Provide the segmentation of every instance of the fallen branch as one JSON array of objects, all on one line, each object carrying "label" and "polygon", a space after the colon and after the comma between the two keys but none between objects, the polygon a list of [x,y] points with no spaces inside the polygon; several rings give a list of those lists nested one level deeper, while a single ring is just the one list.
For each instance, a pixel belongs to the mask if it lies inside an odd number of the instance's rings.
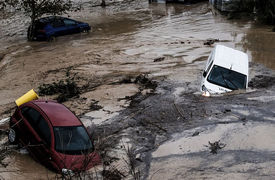
[{"label": "fallen branch", "polygon": [[167,132],[167,130],[155,123],[151,122],[148,120],[144,120],[145,122],[143,123],[147,123],[156,127],[161,130],[165,132]]},{"label": "fallen branch", "polygon": [[209,141],[208,144],[209,142],[209,146],[206,145],[207,148],[208,146],[211,151],[209,151],[213,154],[217,154],[217,152],[220,148],[221,150],[223,148],[227,145],[223,143],[220,143],[220,139],[219,141],[216,141],[212,143]]},{"label": "fallen branch", "polygon": [[184,116],[175,103],[174,101],[173,105],[174,103],[175,108],[180,115],[183,119],[186,119]]}]

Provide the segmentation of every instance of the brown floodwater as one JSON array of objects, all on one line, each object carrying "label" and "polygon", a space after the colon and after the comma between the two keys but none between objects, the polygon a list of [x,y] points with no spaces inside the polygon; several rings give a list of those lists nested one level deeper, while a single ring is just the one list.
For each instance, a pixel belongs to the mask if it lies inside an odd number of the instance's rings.
[{"label": "brown floodwater", "polygon": [[270,26],[257,25],[253,24],[246,32],[244,36],[242,41],[243,45],[243,49],[248,51],[250,53],[252,61],[263,64],[267,67],[273,69],[275,69],[275,59],[274,55],[275,41],[275,37],[274,35],[275,33],[270,30]]},{"label": "brown floodwater", "polygon": [[29,154],[24,154],[17,152],[12,152],[4,161],[9,165],[5,168],[1,167],[0,172],[1,179],[16,179],[20,180],[29,179],[55,179],[55,177],[59,177],[56,174],[49,170],[48,170],[41,165],[30,157]]},{"label": "brown floodwater", "polygon": [[[6,117],[10,115],[9,108],[14,106],[13,101],[32,88],[37,89],[39,85],[56,81],[67,78],[69,71],[69,77],[73,77],[80,87],[87,85],[88,89],[83,92],[80,99],[68,101],[65,104],[78,114],[86,113],[85,117],[95,118],[100,123],[128,106],[129,102],[117,102],[122,98],[133,94],[138,91],[138,87],[132,84],[120,86],[113,83],[129,76],[134,77],[141,73],[148,73],[150,78],[159,79],[165,78],[172,81],[181,82],[189,82],[195,87],[199,85],[200,74],[208,55],[213,47],[204,45],[204,41],[209,38],[219,39],[218,43],[244,51],[249,54],[250,61],[262,64],[268,68],[275,69],[275,58],[274,54],[275,44],[275,33],[271,31],[271,27],[257,24],[253,21],[244,19],[230,20],[214,11],[207,3],[202,3],[190,5],[176,4],[149,4],[145,1],[138,1],[126,6],[109,6],[104,9],[97,7],[86,7],[81,12],[71,13],[69,17],[87,22],[94,28],[90,34],[78,34],[60,37],[54,42],[29,42],[25,40],[27,26],[29,21],[20,14],[16,14],[8,19],[0,19],[0,59],[0,117]],[[4,172],[0,174],[4,179],[26,178],[30,175],[35,178],[41,178],[40,174],[47,175],[49,171],[32,160],[29,156],[18,153],[7,159],[11,162],[4,170],[11,173]],[[95,112],[89,112],[90,101],[96,101],[104,108]],[[165,61],[154,62],[154,58],[165,57]],[[250,73],[255,74],[254,70]]]}]

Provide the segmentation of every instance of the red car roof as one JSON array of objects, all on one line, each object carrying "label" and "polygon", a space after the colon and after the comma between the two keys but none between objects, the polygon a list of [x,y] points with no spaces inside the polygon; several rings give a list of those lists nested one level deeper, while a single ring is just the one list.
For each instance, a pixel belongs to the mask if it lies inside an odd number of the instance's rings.
[{"label": "red car roof", "polygon": [[53,126],[78,126],[82,125],[82,124],[78,118],[66,107],[65,106],[54,101],[45,101],[38,100],[34,101],[31,101],[31,102],[39,107],[48,117]]}]

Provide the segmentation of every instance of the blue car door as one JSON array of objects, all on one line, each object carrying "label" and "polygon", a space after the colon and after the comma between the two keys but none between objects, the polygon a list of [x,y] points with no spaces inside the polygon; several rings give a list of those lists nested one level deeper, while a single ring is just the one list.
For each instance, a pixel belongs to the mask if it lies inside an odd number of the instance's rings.
[{"label": "blue car door", "polygon": [[75,21],[70,19],[66,19],[65,17],[64,22],[66,29],[67,34],[70,34],[79,32],[79,30],[78,23]]},{"label": "blue car door", "polygon": [[58,18],[54,20],[52,24],[53,30],[55,36],[59,36],[67,34],[67,29],[64,23],[63,19],[59,18]]}]

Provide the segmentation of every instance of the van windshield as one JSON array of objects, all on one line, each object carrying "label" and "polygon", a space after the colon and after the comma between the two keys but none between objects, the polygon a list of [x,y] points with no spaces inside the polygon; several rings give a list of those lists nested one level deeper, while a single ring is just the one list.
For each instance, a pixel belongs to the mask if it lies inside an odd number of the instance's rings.
[{"label": "van windshield", "polygon": [[233,90],[241,89],[245,89],[246,87],[247,76],[238,72],[215,65],[214,65],[207,79],[210,82],[217,85]]},{"label": "van windshield", "polygon": [[88,151],[91,151],[93,147],[90,139],[86,131],[83,126],[73,126],[71,127],[54,127],[55,143],[55,147],[56,151],[66,154],[82,154]]}]

